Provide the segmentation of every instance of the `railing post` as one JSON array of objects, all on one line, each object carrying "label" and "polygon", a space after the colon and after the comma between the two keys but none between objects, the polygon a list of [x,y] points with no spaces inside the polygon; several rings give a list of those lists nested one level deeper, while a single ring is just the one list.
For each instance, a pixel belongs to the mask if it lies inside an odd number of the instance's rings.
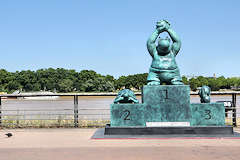
[{"label": "railing post", "polygon": [[233,107],[232,111],[233,113],[232,118],[233,126],[236,127],[237,126],[237,122],[236,111],[236,93],[233,93],[232,96],[232,102],[233,106],[231,107]]},{"label": "railing post", "polygon": [[0,95],[0,126],[2,126],[2,97]]},{"label": "railing post", "polygon": [[74,95],[74,127],[77,128],[78,126],[78,96],[76,95]]}]

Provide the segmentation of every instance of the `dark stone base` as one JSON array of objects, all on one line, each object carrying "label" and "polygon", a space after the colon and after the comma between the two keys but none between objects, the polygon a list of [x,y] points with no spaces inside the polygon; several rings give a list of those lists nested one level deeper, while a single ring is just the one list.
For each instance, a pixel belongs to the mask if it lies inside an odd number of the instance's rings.
[{"label": "dark stone base", "polygon": [[150,135],[106,135],[104,134],[105,130],[105,128],[98,128],[91,138],[92,139],[98,140],[101,139],[101,140],[108,139],[222,139],[226,138],[227,139],[240,139],[240,133],[235,132],[232,134],[174,134]]},{"label": "dark stone base", "polygon": [[180,127],[110,127],[110,125],[108,123],[105,128],[105,130],[104,134],[107,135],[169,135],[176,134],[174,135],[190,134],[197,135],[201,134],[212,135],[232,135],[233,133],[233,127],[231,126],[200,126]]}]

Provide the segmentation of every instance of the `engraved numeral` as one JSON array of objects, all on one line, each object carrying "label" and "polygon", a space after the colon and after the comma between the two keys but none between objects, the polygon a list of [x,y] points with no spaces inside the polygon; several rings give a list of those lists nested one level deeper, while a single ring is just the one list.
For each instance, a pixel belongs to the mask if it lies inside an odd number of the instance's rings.
[{"label": "engraved numeral", "polygon": [[122,114],[121,113],[121,117],[125,118],[123,119],[126,120],[130,120],[129,115],[130,117],[130,111],[128,110],[124,110]]},{"label": "engraved numeral", "polygon": [[160,101],[165,102],[165,100],[169,99],[169,95],[167,94],[169,94],[167,89],[163,90],[160,90],[160,91],[164,96],[165,94],[165,98]]},{"label": "engraved numeral", "polygon": [[206,120],[210,120],[212,118],[211,114],[211,110],[205,110],[205,118]]},{"label": "engraved numeral", "polygon": [[166,91],[166,95],[165,99],[168,99],[168,90],[167,89],[163,91]]}]

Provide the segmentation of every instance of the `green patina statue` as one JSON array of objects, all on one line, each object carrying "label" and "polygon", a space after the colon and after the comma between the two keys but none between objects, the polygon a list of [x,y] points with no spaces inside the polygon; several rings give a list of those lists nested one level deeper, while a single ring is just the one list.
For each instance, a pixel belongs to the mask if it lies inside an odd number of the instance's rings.
[{"label": "green patina statue", "polygon": [[115,105],[117,103],[139,103],[139,101],[137,100],[135,95],[133,91],[129,89],[124,89],[120,91],[119,92],[117,96],[114,101]]},{"label": "green patina statue", "polygon": [[211,90],[208,86],[202,86],[200,90],[199,89],[199,93],[198,93],[201,99],[200,98],[201,103],[210,103],[210,96],[211,92],[210,94]]},{"label": "green patina statue", "polygon": [[[147,48],[149,52],[153,59],[152,62],[147,79],[148,85],[159,85],[163,83],[164,82],[169,85],[183,85],[182,79],[180,75],[180,74],[175,58],[179,51],[181,46],[181,42],[177,34],[170,28],[170,24],[169,22],[165,20],[160,20],[162,21],[157,22],[156,29],[149,38],[147,42]],[[173,41],[172,45],[170,40],[168,37],[164,39],[160,38],[159,38],[157,47],[155,43],[158,37],[162,32],[167,32],[171,38],[172,42]]]}]

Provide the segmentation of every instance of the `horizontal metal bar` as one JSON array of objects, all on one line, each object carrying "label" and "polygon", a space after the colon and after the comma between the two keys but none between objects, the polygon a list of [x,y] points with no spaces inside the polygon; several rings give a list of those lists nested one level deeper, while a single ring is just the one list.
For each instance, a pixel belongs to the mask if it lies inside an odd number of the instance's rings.
[{"label": "horizontal metal bar", "polygon": [[2,114],[2,116],[35,116],[48,115],[54,115],[58,116],[67,115],[75,115],[73,114],[56,114],[58,113],[54,114],[50,114],[46,113],[48,114],[38,113],[40,114]]},{"label": "horizontal metal bar", "polygon": [[[58,121],[59,119],[6,119],[2,119],[2,123],[4,123],[4,121],[26,121],[24,120],[29,121],[37,121],[38,120],[43,121],[47,120],[45,121],[51,120],[52,121],[53,120]],[[95,119],[90,119],[80,118],[77,120],[81,120],[79,121],[84,120],[91,120],[89,121],[94,120],[111,120],[107,118]],[[74,121],[74,117],[73,119],[60,119],[62,122],[64,120],[69,120]]]},{"label": "horizontal metal bar", "polygon": [[[55,96],[115,96],[119,93],[113,92],[108,92],[106,93],[61,93],[45,94],[29,94],[25,93],[19,94],[1,94],[0,97],[39,97],[46,96],[50,97]],[[142,94],[139,92],[134,93],[137,95]]]},{"label": "horizontal metal bar", "polygon": [[80,115],[111,115],[109,114],[77,114]]},{"label": "horizontal metal bar", "polygon": [[98,108],[81,108],[79,109],[77,110],[109,110],[111,109]]},{"label": "horizontal metal bar", "polygon": [[[19,126],[22,125],[32,127],[36,127],[37,125],[24,124],[14,123],[4,123],[0,125],[0,126],[13,125]],[[69,123],[65,124],[61,124],[59,125],[68,126],[75,126],[72,124],[67,124]],[[57,124],[52,124],[52,125],[56,125]],[[48,123],[48,125],[49,125],[49,124]],[[50,125],[50,126],[51,126],[51,125]]]},{"label": "horizontal metal bar", "polygon": [[[224,112],[226,113],[233,113],[232,109],[231,112],[229,111]],[[240,114],[240,112],[235,112],[236,114]]]},{"label": "horizontal metal bar", "polygon": [[[58,110],[7,110],[4,109],[0,110],[1,111],[16,111],[20,112],[27,111],[25,112],[32,111],[74,111],[74,109],[70,109]],[[109,110],[110,112],[110,109],[78,109],[79,111],[84,110]]]},{"label": "horizontal metal bar", "polygon": [[[27,114],[2,114],[2,116],[34,116],[49,115],[60,115],[58,116],[65,115],[73,115],[75,114],[67,113],[52,113],[54,114],[50,113],[31,113]],[[111,115],[108,113],[79,113],[81,114],[77,114],[80,115]],[[228,111],[227,111],[224,113],[232,113]],[[237,113],[236,111],[236,114],[240,114],[239,110]]]},{"label": "horizontal metal bar", "polygon": [[[60,116],[64,116],[75,115],[73,114],[44,114],[38,113],[40,114],[2,114],[2,116],[46,116],[50,115],[51,117],[51,115]],[[87,115],[85,116],[90,115],[111,115],[109,114],[104,113],[100,114],[101,113],[95,114],[90,114],[92,113],[88,114],[77,114],[80,115]],[[226,112],[224,113],[233,114],[230,112]],[[235,114],[240,114],[240,112],[236,112]]]},{"label": "horizontal metal bar", "polygon": [[30,110],[31,109],[24,110],[26,109],[20,110],[21,109],[15,110],[17,109],[11,110],[6,109],[8,110],[5,109],[0,109],[0,111],[72,111],[75,109],[40,109],[34,110],[36,109]]},{"label": "horizontal metal bar", "polygon": [[[60,93],[44,94],[29,94],[25,93],[19,94],[1,94],[0,97],[34,97],[47,96],[51,96],[49,97],[54,96],[117,96],[118,93],[116,92],[103,92],[105,93],[101,92],[103,93]],[[233,94],[240,95],[240,91],[227,91],[223,92],[217,91],[213,91],[212,90],[211,95],[231,95]],[[195,92],[191,91],[190,95],[198,95],[198,92]],[[135,92],[135,95],[141,95],[141,92]]]},{"label": "horizontal metal bar", "polygon": [[[16,109],[12,110],[0,109],[0,111],[62,111],[69,110],[73,111],[75,109],[31,109],[33,110],[27,109],[22,109],[24,110]],[[81,109],[77,109],[80,110],[111,110],[108,108],[79,108]]]},{"label": "horizontal metal bar", "polygon": [[[6,121],[18,121],[31,120],[57,120],[55,121],[60,120],[58,119],[7,119],[3,118],[2,121],[3,124],[4,122],[3,123],[4,119]],[[59,119],[61,120],[73,120],[75,119]]]},{"label": "horizontal metal bar", "polygon": [[[55,109],[51,110],[48,109],[44,110],[45,109],[39,110],[19,110],[21,109],[17,110],[7,110],[4,109],[0,110],[1,111],[9,111],[7,112],[12,111],[22,112],[26,111],[26,112],[30,111],[34,112],[35,111],[74,111],[74,109],[65,109],[61,110],[59,109],[53,110]],[[95,110],[101,110],[110,111],[110,109],[102,109],[98,108],[94,109],[96,108],[92,109],[91,108],[89,109],[78,109],[78,111],[86,111],[90,110],[88,111]],[[240,107],[227,107],[224,109],[240,109]]]},{"label": "horizontal metal bar", "polygon": [[[58,116],[65,115],[73,115],[75,114],[61,113],[63,114],[59,113],[52,114],[50,113],[39,113],[33,114],[35,113],[31,114],[2,114],[2,116],[34,116],[49,115],[60,115]],[[77,114],[80,115],[111,115],[108,113],[80,113],[82,114]],[[236,112],[236,114],[240,114],[240,112]],[[227,113],[231,113],[228,111],[224,112]]]},{"label": "horizontal metal bar", "polygon": [[228,108],[224,108],[227,109],[240,109],[240,107],[226,107]]}]

